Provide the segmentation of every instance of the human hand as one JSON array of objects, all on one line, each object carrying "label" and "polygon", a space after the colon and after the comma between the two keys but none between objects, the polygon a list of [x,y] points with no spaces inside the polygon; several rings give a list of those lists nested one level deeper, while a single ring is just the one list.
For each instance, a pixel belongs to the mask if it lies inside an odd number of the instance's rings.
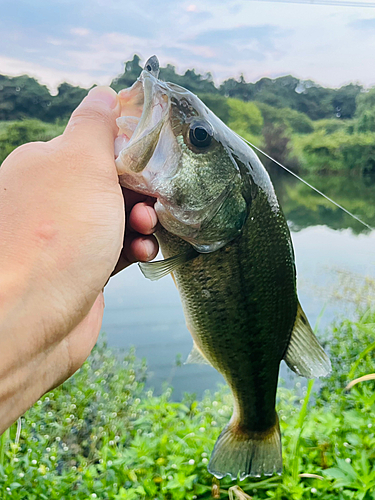
[{"label": "human hand", "polygon": [[[73,114],[63,135],[47,143],[32,143],[20,147],[7,158],[0,169],[0,400],[0,432],[6,428],[45,392],[62,382],[79,368],[90,352],[96,341],[100,330],[104,306],[102,290],[115,268],[116,272],[137,260],[149,260],[155,257],[158,245],[152,233],[157,221],[151,200],[122,189],[119,185],[114,160],[114,139],[117,133],[116,120],[120,113],[118,97],[112,89],[99,87],[92,90]],[[124,196],[128,223],[123,246],[125,220]]]}]

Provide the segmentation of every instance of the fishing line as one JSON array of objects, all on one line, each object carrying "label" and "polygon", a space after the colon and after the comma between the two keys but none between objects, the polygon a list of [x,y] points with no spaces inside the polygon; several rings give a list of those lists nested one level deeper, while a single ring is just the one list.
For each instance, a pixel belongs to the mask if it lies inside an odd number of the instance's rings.
[{"label": "fishing line", "polygon": [[365,222],[342,206],[329,197],[309,183],[302,178],[296,174],[291,170],[273,158],[256,146],[249,141],[245,139],[237,134],[240,138],[254,149],[262,154],[270,160],[279,166],[310,188],[330,202],[360,223],[367,228],[372,231],[375,229],[373,228]]}]

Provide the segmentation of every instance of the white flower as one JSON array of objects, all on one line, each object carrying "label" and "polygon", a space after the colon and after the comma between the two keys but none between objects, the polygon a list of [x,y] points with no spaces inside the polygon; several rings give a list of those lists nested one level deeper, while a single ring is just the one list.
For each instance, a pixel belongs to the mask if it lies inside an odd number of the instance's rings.
[{"label": "white flower", "polygon": [[51,456],[50,459],[51,461],[55,461],[56,459],[56,457],[55,456]]},{"label": "white flower", "polygon": [[169,475],[168,478],[168,480],[173,480],[173,476],[171,475]]},{"label": "white flower", "polygon": [[204,464],[208,463],[208,459],[207,458],[203,458],[202,461]]},{"label": "white flower", "polygon": [[20,474],[19,472],[19,477],[22,478],[24,477],[24,473],[22,471]]},{"label": "white flower", "polygon": [[310,488],[312,489],[310,490],[312,494],[316,494],[317,493],[317,489],[313,487],[314,488]]},{"label": "white flower", "polygon": [[32,466],[33,465],[36,465],[37,463],[37,459],[36,461],[35,459],[31,461]]},{"label": "white flower", "polygon": [[347,463],[351,463],[351,459],[350,458],[346,458],[345,460]]},{"label": "white flower", "polygon": [[48,446],[46,449],[46,453],[47,451],[49,453],[51,450],[50,446],[49,448]]},{"label": "white flower", "polygon": [[107,464],[109,467],[111,466],[113,462],[110,460],[109,461],[108,459]]},{"label": "white flower", "polygon": [[58,436],[54,439],[58,442],[62,441],[60,440],[62,439]]},{"label": "white flower", "polygon": [[204,427],[200,427],[199,430],[201,432],[205,432],[205,428]]},{"label": "white flower", "polygon": [[200,455],[203,457],[207,457],[208,454],[205,452],[204,452]]},{"label": "white flower", "polygon": [[195,460],[194,459],[190,459],[188,463],[190,464],[188,465],[194,465],[195,464]]}]

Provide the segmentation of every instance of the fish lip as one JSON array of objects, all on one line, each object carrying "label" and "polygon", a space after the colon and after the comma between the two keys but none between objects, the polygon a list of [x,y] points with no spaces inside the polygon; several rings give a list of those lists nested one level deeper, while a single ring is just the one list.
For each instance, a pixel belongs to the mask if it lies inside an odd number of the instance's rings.
[{"label": "fish lip", "polygon": [[[121,99],[121,92],[127,91],[130,92],[142,83],[137,93],[143,93],[143,97],[142,112],[138,124],[129,138],[129,140],[125,147],[120,150],[118,157],[120,157],[123,151],[125,151],[144,139],[151,134],[160,126],[160,122],[166,119],[169,113],[171,103],[167,86],[146,70],[142,70],[141,74],[134,84],[129,89],[125,89],[119,93]],[[156,120],[152,127],[147,130],[147,133],[143,133],[144,131],[148,116],[150,111],[152,114],[151,119],[152,121],[157,110],[155,105],[151,106],[151,109],[145,106],[145,103],[151,103],[153,99],[159,97],[164,96],[168,99],[164,99],[164,104],[160,98],[158,104],[161,104],[162,108],[162,114],[160,118]],[[121,117],[126,117],[127,115],[121,112]]]}]

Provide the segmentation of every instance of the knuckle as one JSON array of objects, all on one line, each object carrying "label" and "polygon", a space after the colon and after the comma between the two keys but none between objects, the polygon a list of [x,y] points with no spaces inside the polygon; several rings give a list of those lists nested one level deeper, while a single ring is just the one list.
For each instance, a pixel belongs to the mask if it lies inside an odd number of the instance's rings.
[{"label": "knuckle", "polygon": [[107,108],[103,105],[101,107],[100,103],[96,103],[96,105],[91,107],[79,106],[73,113],[70,121],[70,125],[72,126],[85,124],[85,122],[94,123],[104,123],[105,125],[112,124],[112,118],[108,112]]}]

